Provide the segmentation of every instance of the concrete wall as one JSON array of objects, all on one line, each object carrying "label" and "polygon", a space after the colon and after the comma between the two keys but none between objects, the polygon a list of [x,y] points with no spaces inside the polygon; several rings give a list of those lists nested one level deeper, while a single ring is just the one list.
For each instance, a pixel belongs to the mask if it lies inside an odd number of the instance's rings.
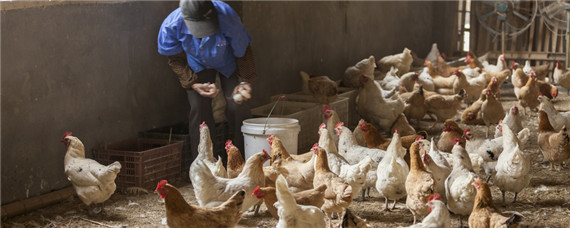
[{"label": "concrete wall", "polygon": [[1,44],[2,52],[1,87],[2,95],[1,120],[2,204],[64,187],[70,184],[63,172],[63,159],[66,149],[60,141],[64,131],[71,131],[82,140],[86,147],[87,156],[91,157],[91,148],[100,144],[136,137],[139,131],[183,121],[188,109],[184,91],[168,66],[165,57],[158,54],[156,45],[157,33],[162,20],[177,6],[177,2],[144,2],[108,4],[68,4],[53,6],[3,10],[1,17]]},{"label": "concrete wall", "polygon": [[[85,3],[65,4],[43,7],[21,7],[3,8],[1,16],[1,75],[1,128],[2,204],[49,192],[69,185],[63,171],[63,158],[66,148],[59,142],[64,131],[71,131],[83,141],[88,152],[95,146],[136,136],[138,131],[184,121],[188,108],[184,90],[180,88],[174,75],[166,64],[166,58],[156,53],[156,35],[162,20],[178,5],[177,1],[141,2]],[[400,52],[405,46],[417,52],[420,57],[426,56],[433,42],[446,42],[452,30],[453,19],[446,20],[441,5],[449,6],[456,3],[426,2],[299,2],[244,1],[231,3],[243,17],[243,22],[254,37],[254,50],[259,78],[254,87],[254,97],[249,103],[253,107],[267,103],[270,95],[300,90],[299,70],[340,78],[346,67],[370,55],[378,57]]]},{"label": "concrete wall", "polygon": [[[265,94],[285,93],[299,91],[301,86],[299,71],[303,70],[316,75],[327,75],[335,80],[341,79],[342,74],[347,67],[371,55],[375,56],[377,60],[386,55],[400,53],[406,47],[416,52],[421,57],[425,57],[431,48],[432,43],[437,42],[441,50],[447,50],[450,46],[453,24],[453,10],[454,2],[402,1],[320,1],[316,2],[294,1],[288,2],[244,1],[243,6],[243,22],[254,37],[254,50],[260,83],[254,84],[254,104],[263,104],[270,101]],[[261,82],[271,80],[271,84]]]}]

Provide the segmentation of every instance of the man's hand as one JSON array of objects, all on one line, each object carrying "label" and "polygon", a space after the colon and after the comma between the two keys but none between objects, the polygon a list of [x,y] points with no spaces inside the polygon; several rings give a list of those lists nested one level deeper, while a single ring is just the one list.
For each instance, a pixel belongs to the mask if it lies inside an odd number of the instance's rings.
[{"label": "man's hand", "polygon": [[[244,100],[247,100],[251,98],[251,90],[252,92],[251,86],[249,83],[243,82],[234,88],[232,95],[234,97],[234,101],[239,104],[243,103]],[[237,94],[240,94],[242,98],[240,99],[236,99],[235,95]]]},{"label": "man's hand", "polygon": [[192,84],[192,89],[194,90],[202,96],[205,97],[214,98],[219,92],[220,91],[216,88],[215,84],[209,83],[196,83]]}]

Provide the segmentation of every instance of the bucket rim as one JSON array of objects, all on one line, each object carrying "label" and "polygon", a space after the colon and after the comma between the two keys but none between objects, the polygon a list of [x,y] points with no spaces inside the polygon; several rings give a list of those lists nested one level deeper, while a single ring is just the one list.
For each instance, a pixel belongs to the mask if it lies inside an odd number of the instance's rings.
[{"label": "bucket rim", "polygon": [[[243,125],[259,127],[259,126],[264,127],[266,124],[266,119],[267,121],[267,127],[271,126],[272,127],[283,127],[291,125],[291,126],[295,125],[295,126],[299,124],[299,120],[292,118],[272,117],[268,118],[264,117],[260,117],[258,118],[252,118],[244,120],[243,121]],[[283,121],[283,123],[275,123],[275,122]]]}]

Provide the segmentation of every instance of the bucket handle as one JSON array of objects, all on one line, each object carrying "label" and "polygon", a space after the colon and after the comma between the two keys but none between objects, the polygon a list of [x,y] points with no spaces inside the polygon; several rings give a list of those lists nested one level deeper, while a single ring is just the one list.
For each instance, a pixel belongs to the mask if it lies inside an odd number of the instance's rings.
[{"label": "bucket handle", "polygon": [[266,119],[263,130],[263,135],[267,134],[266,133],[266,128],[268,120],[270,117],[277,104],[280,100],[282,100],[286,99],[286,96],[280,96],[275,103],[269,113]]}]

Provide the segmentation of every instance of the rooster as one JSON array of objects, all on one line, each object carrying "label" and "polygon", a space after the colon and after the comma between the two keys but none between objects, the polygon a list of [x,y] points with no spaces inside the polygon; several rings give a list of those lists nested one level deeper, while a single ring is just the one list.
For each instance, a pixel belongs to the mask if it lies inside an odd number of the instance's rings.
[{"label": "rooster", "polygon": [[188,204],[177,188],[169,184],[165,179],[159,182],[155,191],[164,201],[166,212],[166,221],[168,226],[172,228],[195,227],[232,227],[236,225],[241,218],[242,213],[240,211],[244,200],[245,192],[244,190],[237,190],[232,196],[219,206],[213,207],[201,207]]},{"label": "rooster", "polygon": [[[83,143],[76,137],[72,136],[72,132],[67,132],[62,136],[62,141],[67,148],[67,151],[64,158],[64,170],[68,180],[71,182],[80,200],[88,206],[102,203],[108,199],[115,192],[116,188],[115,180],[121,168],[121,164],[117,161],[107,166],[102,165],[94,160],[85,158],[85,151]],[[102,207],[96,207],[89,211],[90,214],[96,214],[102,211]]]}]

